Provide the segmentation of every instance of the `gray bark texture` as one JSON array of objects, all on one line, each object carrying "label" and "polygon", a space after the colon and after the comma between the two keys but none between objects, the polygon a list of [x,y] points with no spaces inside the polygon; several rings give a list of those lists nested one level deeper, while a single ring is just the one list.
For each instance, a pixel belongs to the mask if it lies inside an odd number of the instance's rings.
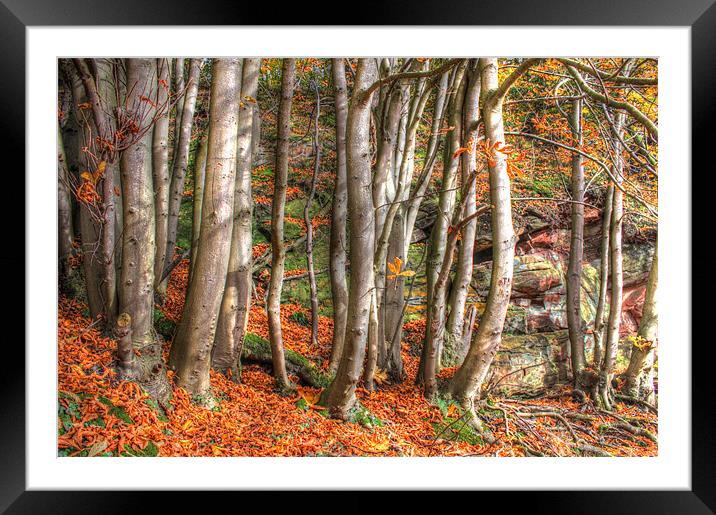
[{"label": "gray bark texture", "polygon": [[214,59],[206,174],[206,183],[213,186],[204,190],[201,229],[194,273],[195,280],[189,285],[182,318],[172,345],[169,364],[176,370],[175,380],[178,386],[185,388],[198,402],[210,406],[214,403],[210,390],[209,374],[211,355],[228,267],[233,222],[238,122],[239,95],[241,90],[240,59]]}]

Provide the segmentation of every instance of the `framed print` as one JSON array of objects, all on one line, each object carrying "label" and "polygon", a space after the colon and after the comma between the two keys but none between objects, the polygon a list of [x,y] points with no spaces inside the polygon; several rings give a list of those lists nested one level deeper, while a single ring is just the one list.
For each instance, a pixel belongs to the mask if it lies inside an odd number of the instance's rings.
[{"label": "framed print", "polygon": [[[9,513],[126,511],[140,504],[162,509],[187,497],[180,490],[242,491],[279,490],[275,502],[310,502],[310,495],[349,490],[359,507],[365,490],[398,490],[441,509],[456,489],[471,503],[486,494],[533,510],[555,512],[712,513],[715,508],[709,337],[693,331],[708,320],[707,280],[692,287],[692,274],[709,270],[709,250],[691,244],[708,238],[709,197],[715,9],[708,0],[658,4],[628,0],[617,6],[549,1],[535,9],[517,0],[494,8],[468,2],[365,5],[346,26],[304,14],[319,5],[254,14],[217,2],[127,2],[98,7],[78,0],[48,3],[3,0],[3,141],[26,175],[7,191],[25,190],[25,258],[5,265],[12,276],[25,269],[25,350],[14,344],[5,377],[2,505]],[[20,224],[8,224],[8,242],[20,241]],[[161,490],[150,498],[138,490]]]}]

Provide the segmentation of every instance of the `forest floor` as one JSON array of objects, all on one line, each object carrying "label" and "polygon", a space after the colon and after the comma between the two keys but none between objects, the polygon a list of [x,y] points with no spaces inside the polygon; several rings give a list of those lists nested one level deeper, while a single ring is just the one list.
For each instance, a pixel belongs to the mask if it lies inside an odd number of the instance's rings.
[{"label": "forest floor", "polygon": [[[581,404],[573,400],[569,386],[543,393],[541,397],[488,397],[480,415],[497,439],[491,446],[467,426],[459,406],[441,398],[431,405],[414,383],[419,358],[416,345],[421,339],[425,321],[416,320],[406,323],[403,354],[407,376],[403,384],[381,384],[374,393],[358,388],[357,395],[362,406],[353,423],[326,418],[324,409],[317,405],[321,390],[300,385],[298,377],[291,377],[299,385],[295,396],[283,397],[274,391],[274,380],[267,369],[259,365],[244,366],[240,385],[219,373],[211,372],[211,382],[219,407],[211,411],[192,404],[185,390],[175,389],[168,412],[158,407],[135,383],[117,380],[114,370],[117,340],[102,336],[86,313],[86,307],[79,301],[61,296],[58,311],[58,455],[63,456],[511,456],[657,456],[657,415],[636,406],[617,403],[613,413],[597,411],[591,403]],[[330,318],[321,317],[318,347],[310,346],[310,328],[302,323],[307,312],[298,304],[283,304],[282,319],[285,346],[308,357],[321,368],[327,367],[333,326]],[[185,293],[188,264],[185,260],[172,273],[166,301],[157,313],[164,321],[179,322]],[[267,337],[266,313],[261,306],[252,307],[248,331]],[[455,371],[447,368],[439,376],[444,379]]]}]

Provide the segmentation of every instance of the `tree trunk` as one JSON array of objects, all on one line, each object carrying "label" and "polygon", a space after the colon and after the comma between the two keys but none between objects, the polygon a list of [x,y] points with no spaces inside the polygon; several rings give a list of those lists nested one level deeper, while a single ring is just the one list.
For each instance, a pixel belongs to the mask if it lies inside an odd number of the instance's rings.
[{"label": "tree trunk", "polygon": [[316,102],[314,121],[314,167],[309,194],[304,207],[304,222],[306,226],[306,257],[310,291],[311,311],[311,337],[312,345],[318,346],[318,308],[317,289],[315,275],[313,253],[313,227],[311,214],[310,212],[315,194],[317,180],[320,168],[321,151],[319,131],[319,122],[321,101],[319,85],[314,83]]},{"label": "tree trunk", "polygon": [[[478,430],[483,431],[482,425],[474,410],[474,401],[479,397],[482,384],[501,342],[501,336],[511,293],[516,239],[512,221],[510,183],[506,155],[490,150],[493,155],[488,167],[490,184],[491,222],[493,241],[493,258],[489,291],[484,312],[480,321],[477,332],[463,363],[454,376],[449,386],[451,394],[462,402],[469,416],[470,421]],[[482,117],[484,121],[486,138],[495,143],[505,141],[502,110],[502,101],[507,91],[498,87],[498,63],[496,58],[481,58],[479,64],[481,72],[484,104],[482,108]]]},{"label": "tree trunk", "polygon": [[256,107],[256,101],[260,59],[244,59],[241,74],[242,78],[240,96],[236,98],[239,104],[238,120],[237,159],[235,183],[233,223],[230,254],[223,297],[220,309],[212,359],[213,368],[223,372],[231,371],[235,378],[239,379],[241,350],[248,320],[251,297],[252,277],[252,216],[253,208],[251,186],[251,171],[253,111]]},{"label": "tree trunk", "polygon": [[279,388],[287,388],[291,386],[287,375],[282,337],[280,315],[280,306],[286,250],[284,240],[284,215],[288,175],[289,143],[291,132],[290,118],[293,94],[295,71],[295,59],[284,59],[282,66],[282,74],[281,97],[277,122],[278,128],[278,136],[276,145],[274,191],[271,224],[272,262],[267,307],[269,334],[273,363],[273,372]]},{"label": "tree trunk", "polygon": [[195,400],[208,406],[213,406],[209,379],[210,359],[225,282],[229,259],[234,206],[239,98],[241,89],[240,59],[213,59],[207,162],[205,181],[213,186],[204,190],[201,228],[194,275],[203,280],[191,282],[188,290],[182,318],[171,349],[170,363],[176,371],[175,381],[177,385],[183,387],[193,395]]},{"label": "tree trunk", "polygon": [[343,349],[345,335],[348,298],[348,290],[346,278],[346,252],[347,248],[346,231],[347,214],[346,163],[346,128],[347,106],[347,92],[344,62],[342,58],[332,60],[332,70],[335,95],[336,127],[336,150],[337,160],[331,220],[330,239],[330,273],[333,308],[334,327],[331,353],[329,367],[329,371],[333,373],[337,370]]},{"label": "tree trunk", "polygon": [[69,264],[69,259],[72,253],[72,242],[73,238],[72,233],[71,202],[70,193],[68,187],[68,169],[61,129],[58,121],[58,136],[57,143],[58,165],[58,278],[61,291],[65,290],[70,271]]},{"label": "tree trunk", "polygon": [[[462,110],[465,93],[465,81],[463,81],[466,65],[466,60],[457,68],[453,88],[456,92],[449,102],[450,110],[449,125],[455,128],[450,132],[444,151],[444,166],[439,196],[437,213],[430,237],[430,249],[426,265],[427,287],[427,303],[431,308],[428,313],[425,327],[430,327],[433,322],[431,317],[436,316],[440,329],[434,333],[437,340],[428,342],[430,331],[426,332],[419,368],[419,373],[415,380],[420,384],[425,377],[434,377],[440,366],[440,356],[443,347],[445,315],[445,298],[435,297],[435,285],[445,257],[449,226],[452,219],[456,196],[457,174],[460,160],[455,154],[460,147],[462,136]],[[433,370],[425,370],[429,360]],[[430,355],[435,351],[435,359]]]},{"label": "tree trunk", "polygon": [[346,420],[355,406],[355,391],[360,375],[364,359],[372,289],[374,288],[373,263],[375,219],[371,188],[370,123],[370,109],[371,95],[365,92],[378,77],[374,59],[359,59],[353,94],[348,113],[346,134],[348,207],[350,222],[350,243],[351,283],[348,308],[345,344],[335,378],[328,389],[326,403],[330,416]]},{"label": "tree trunk", "polygon": [[600,286],[593,331],[594,341],[593,368],[596,370],[601,370],[604,355],[605,325],[605,312],[607,305],[607,297],[609,273],[609,266],[610,230],[612,214],[614,187],[613,183],[608,185],[604,204],[602,218],[602,231],[600,253]]},{"label": "tree trunk", "polygon": [[[169,209],[169,191],[170,187],[168,138],[169,134],[169,115],[168,110],[156,121],[153,129],[152,156],[154,194],[156,237],[154,278],[155,276],[155,289],[161,283],[166,261],[168,223]],[[158,83],[156,101],[158,107],[167,103],[169,99],[170,75],[170,64],[168,59],[160,57],[157,61],[157,79]]]},{"label": "tree trunk", "polygon": [[445,108],[445,102],[448,95],[448,91],[450,72],[445,72],[441,77],[436,94],[433,111],[431,133],[426,152],[421,173],[417,181],[415,189],[411,196],[411,200],[408,204],[407,211],[405,217],[405,243],[403,255],[408,256],[409,247],[412,240],[412,235],[416,219],[426,191],[432,176],[432,171],[435,164],[439,149],[440,137],[440,130],[442,125]]},{"label": "tree trunk", "polygon": [[115,155],[110,148],[112,127],[107,114],[112,112],[116,99],[111,60],[99,59],[95,61],[96,79],[92,75],[86,61],[78,58],[73,60],[80,76],[88,100],[91,106],[92,116],[97,133],[94,142],[89,145],[97,160],[96,167],[100,174],[102,196],[101,221],[98,225],[101,242],[101,257],[99,265],[101,272],[101,290],[104,304],[103,309],[106,319],[106,328],[111,331],[117,314],[116,272],[114,260],[115,238],[115,195],[114,191]]},{"label": "tree trunk", "polygon": [[[152,135],[148,130],[145,135],[122,153],[120,165],[123,193],[124,231],[122,241],[123,265],[121,269],[120,292],[120,312],[131,315],[133,340],[136,347],[154,346],[156,344],[153,327],[154,300],[153,296],[155,228],[151,155]],[[152,92],[156,86],[153,82],[156,66],[155,59],[127,59],[127,77],[129,94],[127,100],[127,109],[133,114],[146,107],[140,98],[148,92]]]},{"label": "tree trunk", "polygon": [[[104,312],[105,306],[101,285],[102,272],[99,253],[101,244],[100,237],[99,221],[84,201],[78,201],[82,259],[85,282],[85,290],[90,316],[95,319]],[[90,169],[88,153],[83,149],[89,148],[91,135],[96,130],[91,120],[86,121],[77,106],[87,102],[87,95],[76,69],[71,75],[72,79],[73,101],[74,107],[73,111],[78,128],[77,146],[76,153],[78,165],[78,173]]]},{"label": "tree trunk", "polygon": [[[192,125],[198,90],[201,59],[191,59],[186,95],[185,95],[181,121],[179,128],[178,140],[174,157],[169,200],[169,213],[167,223],[167,237],[164,266],[164,270],[173,260],[177,241],[178,223],[190,148]],[[167,278],[157,288],[160,297],[164,297],[166,290]]]},{"label": "tree trunk", "polygon": [[195,160],[194,175],[192,230],[190,264],[189,283],[192,280],[194,267],[196,260],[201,225],[202,205],[205,179],[208,139],[208,130],[201,139]]},{"label": "tree trunk", "polygon": [[[613,196],[613,200],[610,233],[610,260],[611,290],[610,307],[604,360],[599,379],[599,402],[606,410],[611,410],[611,383],[616,360],[620,335],[620,326],[622,306],[623,273],[622,246],[623,193],[621,189],[615,185]],[[614,158],[614,175],[618,182],[622,182],[623,164],[621,154],[622,148],[617,137],[613,138],[615,147]],[[616,115],[616,119],[613,129],[615,133],[621,135],[625,117],[625,113],[621,112]]]},{"label": "tree trunk", "polygon": [[185,57],[178,57],[173,59],[173,81],[175,100],[175,112],[173,142],[171,158],[172,163],[177,160],[178,150],[177,152],[180,136],[180,128],[182,124],[184,101],[186,95],[185,86],[184,70],[185,66]]},{"label": "tree trunk", "polygon": [[[443,364],[450,366],[458,364],[460,355],[464,355],[464,351],[467,347],[463,338],[463,328],[465,324],[465,310],[471,278],[473,271],[473,253],[475,238],[477,230],[477,219],[472,219],[462,229],[457,265],[449,305],[450,310],[446,328],[447,338],[444,345],[442,360]],[[479,73],[476,68],[476,60],[472,60],[469,67],[468,83],[463,110],[463,124],[464,130],[462,148],[467,149],[461,155],[461,177],[463,185],[469,179],[477,167],[476,144],[478,135],[477,126],[479,117],[480,79]],[[466,195],[464,214],[466,218],[472,216],[477,209],[476,200],[476,177],[473,177]]]},{"label": "tree trunk", "polygon": [[648,279],[642,317],[640,321],[636,344],[632,348],[631,358],[626,374],[625,390],[627,394],[644,400],[652,404],[656,404],[656,399],[654,385],[654,357],[658,335],[657,287],[658,283],[658,248],[655,248],[654,255]]},{"label": "tree trunk", "polygon": [[[573,379],[575,388],[581,391],[583,382],[581,376],[586,365],[581,310],[581,287],[582,265],[584,249],[584,173],[581,154],[573,153],[572,158],[571,183],[571,231],[569,261],[567,273],[567,318]],[[582,146],[581,112],[582,108],[582,102],[579,98],[572,101],[572,109],[569,122],[574,146]]]}]

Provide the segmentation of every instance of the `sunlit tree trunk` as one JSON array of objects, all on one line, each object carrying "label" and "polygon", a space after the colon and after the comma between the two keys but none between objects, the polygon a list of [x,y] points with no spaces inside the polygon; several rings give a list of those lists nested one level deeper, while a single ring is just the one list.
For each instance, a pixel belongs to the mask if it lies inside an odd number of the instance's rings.
[{"label": "sunlit tree trunk", "polygon": [[194,274],[202,279],[194,281],[189,285],[182,317],[171,349],[170,363],[176,371],[175,380],[177,385],[186,389],[198,402],[210,406],[214,403],[210,390],[209,376],[211,353],[222,299],[229,259],[234,207],[239,98],[241,88],[240,59],[213,59],[207,162],[205,182],[213,186],[204,190],[201,228]]},{"label": "sunlit tree trunk", "polygon": [[655,248],[654,255],[648,279],[642,316],[639,326],[636,345],[633,346],[629,364],[626,374],[625,390],[628,395],[633,396],[654,404],[656,399],[654,385],[654,364],[656,344],[658,336],[657,290],[658,282],[658,248]]},{"label": "sunlit tree trunk", "polygon": [[[477,223],[477,219],[472,219],[462,228],[455,278],[453,282],[449,306],[449,315],[446,328],[446,339],[443,352],[442,363],[448,366],[457,364],[469,344],[463,340],[463,329],[465,321],[465,309],[473,268],[473,254]],[[470,60],[467,90],[465,96],[462,117],[463,131],[461,147],[466,150],[461,154],[461,178],[463,185],[469,180],[477,166],[476,156],[477,126],[479,117],[480,77],[476,67],[476,60]],[[476,210],[476,178],[473,177],[466,195],[464,214],[465,218],[472,216]]]},{"label": "sunlit tree trunk", "polygon": [[348,205],[350,224],[350,245],[351,281],[344,348],[335,378],[328,389],[326,403],[330,416],[346,420],[355,404],[355,391],[361,372],[365,352],[371,297],[371,291],[374,287],[373,259],[375,232],[374,224],[375,218],[371,187],[370,134],[370,107],[371,95],[366,95],[366,89],[378,78],[374,59],[359,59],[352,98],[348,112],[346,137]]},{"label": "sunlit tree trunk", "polygon": [[436,162],[440,144],[440,131],[444,116],[446,98],[448,97],[448,89],[450,77],[449,71],[442,74],[439,83],[435,98],[433,110],[431,132],[425,156],[423,160],[421,173],[417,180],[415,188],[411,195],[411,200],[407,204],[405,219],[405,242],[403,255],[407,257],[416,219],[426,191],[431,179],[433,168]]},{"label": "sunlit tree trunk", "polygon": [[[167,235],[164,268],[168,267],[174,259],[174,254],[177,241],[178,225],[181,203],[183,195],[185,179],[188,162],[194,113],[198,91],[201,59],[191,59],[190,68],[182,112],[181,123],[178,130],[176,150],[174,156],[170,188],[168,217],[167,224]],[[158,285],[157,291],[160,297],[165,296],[167,281],[166,277],[163,282]]]},{"label": "sunlit tree trunk", "polygon": [[274,188],[271,223],[272,227],[272,262],[267,307],[270,343],[272,352],[273,370],[279,388],[286,388],[291,385],[287,375],[282,337],[280,315],[280,306],[286,250],[284,240],[284,216],[288,175],[289,153],[289,141],[291,133],[291,126],[290,119],[295,76],[295,59],[284,59],[282,66],[281,98],[277,122],[278,128],[278,136],[276,146],[276,154]]},{"label": "sunlit tree trunk", "polygon": [[193,176],[194,178],[193,202],[192,209],[192,228],[189,283],[192,280],[201,226],[201,219],[203,196],[205,180],[206,165],[208,142],[208,131],[201,139],[197,152]]},{"label": "sunlit tree trunk", "polygon": [[348,290],[346,278],[346,259],[347,243],[346,224],[347,220],[346,155],[347,90],[344,63],[342,59],[333,59],[331,63],[334,89],[336,118],[336,169],[331,220],[330,239],[330,273],[333,308],[334,328],[329,367],[330,372],[336,372],[342,354],[345,334],[348,299]]},{"label": "sunlit tree trunk", "polygon": [[[615,367],[620,336],[620,328],[622,305],[623,275],[622,242],[623,194],[621,189],[615,185],[613,197],[610,232],[610,265],[611,289],[610,306],[604,359],[599,380],[599,397],[598,401],[606,410],[611,410],[611,383]],[[622,134],[625,117],[623,111],[616,114],[613,129],[615,136],[613,140],[615,146],[614,159],[614,175],[619,185],[622,181],[623,167],[623,160],[621,155],[622,147],[615,134]]]},{"label": "sunlit tree trunk", "polygon": [[[169,205],[169,192],[170,186],[168,137],[169,139],[169,109],[154,122],[152,146],[152,158],[153,174],[156,236],[154,277],[156,288],[162,280],[166,260]],[[170,64],[168,59],[160,57],[157,61],[157,89],[156,102],[158,106],[164,105],[169,100],[170,86]]]},{"label": "sunlit tree trunk", "polygon": [[[581,154],[573,153],[572,158],[571,183],[571,227],[570,247],[566,286],[567,290],[567,318],[570,343],[572,373],[575,388],[581,391],[583,381],[581,376],[586,365],[581,309],[581,287],[582,265],[584,250],[584,174]],[[582,145],[582,100],[578,98],[572,101],[572,109],[569,121],[574,147]]]},{"label": "sunlit tree trunk", "polygon": [[[490,287],[484,311],[480,320],[477,332],[463,363],[451,380],[449,387],[450,393],[462,403],[468,414],[468,421],[480,431],[484,432],[483,426],[474,409],[475,400],[479,397],[482,384],[499,346],[512,288],[515,244],[517,240],[512,222],[510,182],[507,155],[491,150],[492,155],[488,167],[489,172],[493,253]],[[513,83],[537,60],[527,59],[500,84],[498,78],[498,62],[496,58],[482,58],[478,65],[481,71],[482,87],[482,117],[484,122],[486,138],[495,143],[505,141],[502,107],[504,97]]]},{"label": "sunlit tree trunk", "polygon": [[238,379],[240,372],[240,356],[249,315],[252,281],[251,273],[252,263],[252,220],[253,206],[251,186],[251,171],[253,111],[256,105],[260,59],[243,59],[238,121],[237,160],[234,199],[234,208],[230,255],[226,277],[226,283],[220,310],[213,354],[213,367],[224,372],[231,370],[232,375]]}]

